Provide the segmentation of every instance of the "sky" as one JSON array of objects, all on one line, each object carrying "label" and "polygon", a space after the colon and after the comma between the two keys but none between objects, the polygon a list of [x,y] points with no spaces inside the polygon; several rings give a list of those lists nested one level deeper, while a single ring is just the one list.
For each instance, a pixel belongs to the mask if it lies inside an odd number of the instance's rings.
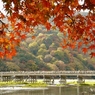
[{"label": "sky", "polygon": [[[5,15],[6,13],[4,11],[3,4],[2,0],[0,0],[0,11],[4,13]],[[82,5],[84,2],[84,0],[79,0],[79,3]]]},{"label": "sky", "polygon": [[3,4],[2,0],[0,0],[0,11],[4,13],[3,14],[7,15],[6,14],[5,10],[4,12]]},{"label": "sky", "polygon": [[2,0],[0,0],[0,11],[3,11],[3,5]]}]

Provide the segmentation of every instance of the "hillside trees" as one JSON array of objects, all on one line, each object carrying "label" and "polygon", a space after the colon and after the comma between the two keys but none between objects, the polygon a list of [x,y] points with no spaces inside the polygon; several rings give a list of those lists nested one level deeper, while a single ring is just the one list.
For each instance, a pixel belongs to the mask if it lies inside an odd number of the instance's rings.
[{"label": "hillside trees", "polygon": [[[3,71],[14,71],[18,70],[22,71],[22,70],[26,71],[31,70],[31,71],[38,70],[45,70],[43,71],[48,70],[89,70],[93,69],[94,71],[95,67],[95,58],[91,58],[87,55],[83,55],[79,50],[78,52],[75,48],[74,50],[68,49],[64,49],[64,50],[59,46],[61,45],[58,45],[60,38],[61,34],[60,36],[58,35],[59,38],[56,42],[56,38],[58,38],[54,36],[58,34],[59,34],[59,31],[57,31],[55,32],[55,30],[50,32],[43,32],[45,31],[40,29],[40,31],[38,30],[40,32],[37,32],[36,36],[37,36],[36,38],[30,41],[31,36],[28,35],[28,38],[24,41],[21,42],[20,46],[19,46],[15,49],[17,50],[17,54],[12,60],[6,59],[2,59],[2,61],[0,61],[0,68],[1,66],[0,70]],[[38,43],[37,50],[35,54],[31,49],[33,49],[28,47],[28,46],[33,43],[36,43],[34,42]],[[48,38],[49,37],[49,40],[50,38],[52,42],[49,47],[48,45],[47,48],[44,42],[44,40]],[[47,36],[54,33],[56,34],[54,35],[50,36]],[[39,34],[41,31],[43,34],[42,36],[42,33],[39,37]],[[33,48],[37,49],[36,48],[36,46],[35,44]],[[40,36],[43,39],[39,39]],[[44,38],[45,35],[47,38]],[[29,39],[29,43],[28,41]],[[40,40],[40,44],[39,42]]]},{"label": "hillside trees", "polygon": [[[0,58],[11,58],[16,55],[16,49],[14,48],[20,44],[21,40],[25,40],[27,36],[27,33],[31,33],[32,35],[32,39],[36,38],[35,37],[34,32],[34,27],[41,25],[45,26],[47,30],[54,29],[59,29],[62,33],[64,36],[61,45],[63,48],[71,47],[72,49],[76,47],[76,45],[79,49],[81,47],[82,51],[85,53],[89,51],[90,51],[90,53],[91,57],[95,56],[95,0],[2,0],[5,11],[6,9],[6,14],[0,11]],[[81,11],[85,11],[86,9],[88,12],[85,16],[81,14]],[[5,23],[5,18],[8,21],[6,22]]]},{"label": "hillside trees", "polygon": [[38,43],[36,42],[32,42],[34,43],[30,43],[29,46],[31,52],[33,52],[33,54],[37,54],[38,48]]},{"label": "hillside trees", "polygon": [[0,61],[0,71],[7,71],[8,69],[4,62],[1,60]]}]

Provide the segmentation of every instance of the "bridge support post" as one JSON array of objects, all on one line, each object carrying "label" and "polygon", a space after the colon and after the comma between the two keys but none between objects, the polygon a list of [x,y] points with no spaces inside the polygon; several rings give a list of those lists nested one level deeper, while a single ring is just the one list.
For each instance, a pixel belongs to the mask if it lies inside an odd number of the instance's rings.
[{"label": "bridge support post", "polygon": [[51,84],[51,76],[45,76],[44,74],[44,80],[43,81],[47,84]]},{"label": "bridge support post", "polygon": [[15,82],[23,82],[24,80],[23,76],[15,76]]},{"label": "bridge support post", "polygon": [[77,76],[77,80],[79,81],[76,82],[81,83],[85,83],[85,81],[83,77],[84,76]]},{"label": "bridge support post", "polygon": [[12,80],[11,76],[3,76],[1,80],[2,81],[3,81],[7,82]]},{"label": "bridge support post", "polygon": [[66,84],[66,76],[60,75],[60,82],[59,80],[60,84]]},{"label": "bridge support post", "polygon": [[54,84],[54,79],[55,79],[53,75],[52,79],[51,83],[52,82],[51,84]]},{"label": "bridge support post", "polygon": [[37,76],[35,74],[34,76],[30,76],[32,84],[33,83],[37,82]]},{"label": "bridge support post", "polygon": [[2,82],[3,81],[2,74],[1,72],[0,81]]}]

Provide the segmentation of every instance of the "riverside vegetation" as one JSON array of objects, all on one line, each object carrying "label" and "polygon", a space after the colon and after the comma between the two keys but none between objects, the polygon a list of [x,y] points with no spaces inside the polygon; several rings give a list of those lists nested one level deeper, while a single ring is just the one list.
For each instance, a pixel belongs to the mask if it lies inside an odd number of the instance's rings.
[{"label": "riverside vegetation", "polygon": [[6,87],[10,86],[15,87],[16,86],[29,87],[46,87],[48,85],[46,83],[40,82],[33,83],[25,82],[15,82],[11,81],[9,82],[0,82],[0,87]]},{"label": "riverside vegetation", "polygon": [[94,88],[95,84],[95,81],[88,80],[90,81],[86,81],[83,83],[79,83],[76,81],[65,82],[67,83],[65,84],[47,84],[41,81],[33,83],[27,82],[15,82],[11,81],[7,82],[0,82],[0,87],[13,87],[17,86],[26,87],[44,87],[53,86],[51,85],[56,86],[93,86]]}]

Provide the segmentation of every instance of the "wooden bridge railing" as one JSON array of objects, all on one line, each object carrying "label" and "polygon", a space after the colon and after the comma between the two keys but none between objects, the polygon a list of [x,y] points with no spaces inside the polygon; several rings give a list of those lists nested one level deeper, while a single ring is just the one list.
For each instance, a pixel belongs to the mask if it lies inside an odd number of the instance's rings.
[{"label": "wooden bridge railing", "polygon": [[95,71],[11,71],[7,72],[0,72],[0,75],[4,76],[7,75],[11,76],[16,75],[14,76],[21,75],[72,75],[70,76],[74,75],[78,75],[89,76],[95,76]]}]

